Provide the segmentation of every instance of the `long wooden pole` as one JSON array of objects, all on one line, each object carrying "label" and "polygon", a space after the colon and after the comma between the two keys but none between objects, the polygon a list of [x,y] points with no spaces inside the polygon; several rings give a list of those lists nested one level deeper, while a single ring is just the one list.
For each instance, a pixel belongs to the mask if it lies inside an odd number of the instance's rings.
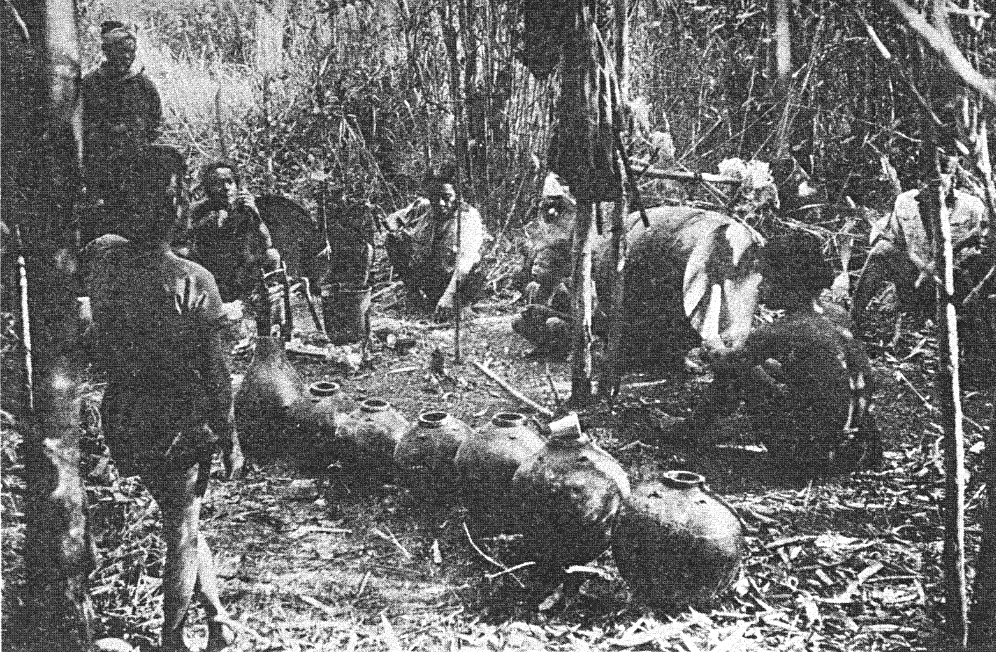
[{"label": "long wooden pole", "polygon": [[[619,392],[621,372],[623,365],[621,343],[623,324],[623,302],[625,291],[625,271],[627,251],[627,241],[624,224],[628,209],[628,199],[625,190],[613,207],[607,265],[610,271],[611,287],[611,303],[609,309],[609,323],[606,350],[606,358],[602,366],[599,384],[599,396],[611,402]],[[628,36],[628,0],[615,0],[615,56],[616,71],[622,98],[628,98],[628,74],[626,48]],[[621,157],[626,157],[626,152],[622,151],[616,154]],[[622,165],[624,171],[628,166]]]},{"label": "long wooden pole", "polygon": [[591,327],[593,287],[591,271],[592,256],[593,204],[589,201],[581,201],[578,206],[573,237],[572,256],[573,267],[572,316],[572,385],[571,404],[575,407],[583,407],[590,403],[592,395],[592,357],[591,353],[592,333]]},{"label": "long wooden pole", "polygon": [[949,215],[945,202],[947,191],[944,182],[929,185],[924,191],[937,194],[928,198],[929,204],[937,204],[932,216],[936,266],[941,282],[936,289],[937,309],[938,370],[936,380],[937,401],[943,433],[943,449],[945,454],[944,539],[944,558],[946,601],[946,623],[949,636],[956,649],[964,649],[967,645],[968,627],[968,605],[965,542],[965,502],[966,482],[964,435],[959,374],[959,347],[956,310],[953,302],[954,286],[954,269],[952,239]]}]

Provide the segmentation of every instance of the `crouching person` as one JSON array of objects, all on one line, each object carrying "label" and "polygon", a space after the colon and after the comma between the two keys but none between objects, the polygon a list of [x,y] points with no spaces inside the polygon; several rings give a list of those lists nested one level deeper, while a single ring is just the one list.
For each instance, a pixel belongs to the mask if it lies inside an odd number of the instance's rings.
[{"label": "crouching person", "polygon": [[458,202],[455,185],[455,175],[450,169],[432,172],[425,181],[425,197],[418,199],[407,207],[388,216],[387,220],[389,230],[385,244],[396,277],[404,283],[409,294],[421,308],[434,309],[438,313],[447,313],[455,309],[457,292],[465,303],[473,302],[483,288],[484,276],[480,268],[483,247],[488,235],[481,216],[475,208],[464,202]]},{"label": "crouching person", "polygon": [[751,427],[773,456],[783,462],[835,472],[877,467],[882,461],[882,443],[873,415],[873,377],[867,354],[845,325],[840,310],[820,303],[819,294],[833,282],[833,271],[823,258],[819,241],[807,233],[794,233],[773,238],[766,247],[768,289],[766,306],[787,311],[783,318],[752,331],[742,348],[714,359],[715,379],[691,417],[682,426],[688,435],[705,432],[733,402],[743,398]]},{"label": "crouching person", "polygon": [[195,587],[200,593],[208,618],[208,650],[222,650],[232,644],[236,630],[220,600],[211,552],[199,528],[199,513],[215,450],[220,448],[229,478],[239,473],[243,459],[234,427],[230,375],[217,331],[222,321],[221,298],[213,276],[201,265],[174,255],[170,246],[185,170],[184,158],[173,148],[153,146],[137,157],[133,173],[135,182],[128,206],[131,216],[128,240],[105,251],[92,280],[93,323],[83,340],[94,361],[107,372],[107,386],[101,407],[107,443],[122,474],[139,474],[161,510],[166,552],[163,585],[162,650],[185,652],[184,627]]},{"label": "crouching person", "polygon": [[512,330],[532,343],[535,348],[527,356],[532,357],[547,356],[556,359],[566,358],[570,351],[571,321],[570,263],[571,244],[569,239],[558,239],[544,245],[536,252],[531,264],[530,281],[525,289],[527,305],[520,315],[512,322]]}]

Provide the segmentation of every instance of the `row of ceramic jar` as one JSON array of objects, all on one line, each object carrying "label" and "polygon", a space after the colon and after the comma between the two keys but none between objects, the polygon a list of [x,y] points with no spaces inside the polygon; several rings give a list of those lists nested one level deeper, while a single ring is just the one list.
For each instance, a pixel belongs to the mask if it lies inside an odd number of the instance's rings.
[{"label": "row of ceramic jar", "polygon": [[653,605],[683,605],[707,601],[727,587],[739,573],[743,552],[743,535],[738,517],[723,501],[706,490],[702,476],[680,471],[667,472],[658,480],[639,483],[632,491],[626,473],[615,459],[581,432],[575,415],[551,424],[551,436],[545,441],[520,413],[499,412],[479,431],[444,411],[423,411],[414,425],[382,399],[369,398],[356,407],[330,382],[312,384],[313,399],[283,354],[282,343],[260,337],[254,359],[236,401],[236,414],[243,444],[250,458],[282,457],[318,471],[335,462],[350,473],[387,480],[396,475],[403,482],[427,492],[456,484],[468,512],[468,524],[476,534],[521,533],[519,556],[535,563],[538,578],[553,576],[570,566],[590,562],[611,546],[618,569],[637,595]]}]

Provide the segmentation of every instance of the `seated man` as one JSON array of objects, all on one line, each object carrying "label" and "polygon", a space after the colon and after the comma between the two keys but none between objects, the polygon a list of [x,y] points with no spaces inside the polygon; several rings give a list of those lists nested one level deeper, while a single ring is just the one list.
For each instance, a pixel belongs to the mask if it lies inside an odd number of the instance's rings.
[{"label": "seated man", "polygon": [[731,401],[743,398],[752,428],[774,457],[791,463],[842,471],[873,467],[881,463],[882,453],[880,437],[873,415],[873,375],[863,347],[840,320],[840,311],[825,306],[818,300],[822,290],[832,282],[833,271],[823,258],[817,238],[801,232],[773,238],[765,248],[766,261],[765,279],[770,285],[765,302],[768,307],[787,311],[785,316],[750,333],[744,346],[714,361],[715,378],[691,417],[682,426],[689,434],[706,432]]},{"label": "seated man", "polygon": [[531,342],[536,348],[527,355],[531,357],[546,355],[555,358],[565,358],[570,351],[571,277],[571,243],[569,239],[559,239],[545,245],[536,252],[531,265],[531,279],[525,290],[527,306],[512,323],[512,330]]},{"label": "seated man", "polygon": [[396,275],[405,285],[410,295],[423,307],[434,306],[436,311],[449,311],[454,308],[458,290],[462,299],[469,302],[476,298],[483,286],[484,278],[480,268],[483,247],[488,235],[479,211],[465,203],[458,205],[453,172],[449,170],[431,173],[425,184],[425,198],[419,198],[409,206],[388,216],[387,221],[389,230],[385,245]]},{"label": "seated man", "polygon": [[229,161],[217,161],[209,164],[201,171],[201,183],[206,197],[191,208],[185,233],[176,240],[178,254],[188,256],[209,270],[215,277],[222,299],[225,303],[245,298],[258,286],[261,270],[272,271],[280,266],[280,254],[274,246],[267,226],[262,220],[251,193],[241,188],[239,172],[235,164]]},{"label": "seated man", "polygon": [[106,441],[119,470],[125,475],[139,475],[161,510],[166,551],[162,585],[164,621],[161,650],[185,652],[184,628],[195,589],[202,597],[208,621],[207,650],[223,650],[232,644],[236,627],[221,602],[211,553],[199,527],[200,504],[207,487],[214,449],[220,449],[229,475],[237,474],[243,462],[235,429],[229,368],[217,332],[222,319],[221,298],[212,275],[200,265],[176,256],[169,248],[186,166],[180,153],[169,147],[153,146],[140,153],[132,173],[135,182],[128,208],[134,216],[124,234],[129,240],[111,237],[104,240],[100,262],[92,271],[93,324],[82,337],[81,349],[107,373],[107,385],[101,405]]}]

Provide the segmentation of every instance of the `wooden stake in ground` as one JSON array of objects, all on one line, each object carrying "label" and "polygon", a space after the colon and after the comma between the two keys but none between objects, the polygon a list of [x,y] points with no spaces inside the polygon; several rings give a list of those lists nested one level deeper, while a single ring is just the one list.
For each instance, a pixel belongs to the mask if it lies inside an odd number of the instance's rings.
[{"label": "wooden stake in ground", "polygon": [[[610,270],[611,290],[608,333],[605,353],[599,385],[599,395],[610,401],[619,393],[622,364],[621,341],[623,326],[623,301],[625,290],[625,272],[627,239],[624,225],[629,206],[624,192],[622,196],[614,205],[611,222],[608,266]],[[627,82],[626,42],[628,38],[627,19],[627,0],[615,0],[615,42],[616,71],[623,98],[627,95]],[[617,154],[622,157],[626,157],[626,152],[622,151]]]},{"label": "wooden stake in ground", "polygon": [[948,183],[937,180],[920,193],[926,196],[920,208],[932,225],[935,253],[935,265],[940,281],[936,286],[937,313],[938,370],[935,384],[942,428],[945,471],[944,526],[944,561],[947,629],[952,642],[963,649],[967,644],[968,624],[968,606],[965,549],[965,501],[966,481],[964,439],[959,373],[959,348],[956,310],[952,299],[954,292],[954,270],[951,228],[945,200],[949,189]]},{"label": "wooden stake in ground", "polygon": [[571,406],[582,407],[590,403],[592,395],[592,357],[591,353],[592,333],[591,327],[593,287],[591,270],[592,256],[593,204],[589,202],[579,202],[573,236],[572,257],[573,264],[572,313],[572,382]]}]

